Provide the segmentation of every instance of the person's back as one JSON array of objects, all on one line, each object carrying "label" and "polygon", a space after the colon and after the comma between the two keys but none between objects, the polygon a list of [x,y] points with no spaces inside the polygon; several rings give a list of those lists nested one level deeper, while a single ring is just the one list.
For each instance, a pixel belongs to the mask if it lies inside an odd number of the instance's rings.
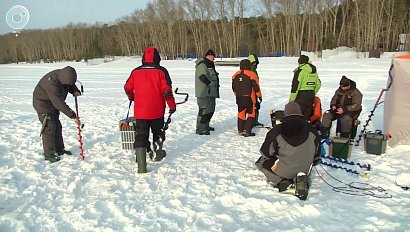
[{"label": "person's back", "polygon": [[[316,129],[309,123],[305,121],[301,114],[291,114],[286,112],[281,124],[277,125],[270,131],[269,131],[261,148],[261,153],[268,157],[276,157],[278,161],[275,163],[275,167],[271,169],[274,173],[283,178],[292,179],[295,177],[298,172],[303,172],[308,173],[315,156],[319,156],[318,149],[320,140]],[[298,103],[292,102],[287,104],[287,108]]]},{"label": "person's back", "polygon": [[165,101],[169,104],[171,108],[175,108],[174,98],[172,92],[172,83],[168,71],[163,67],[159,65],[160,59],[158,51],[154,48],[147,48],[144,52],[142,59],[142,65],[133,70],[124,87],[129,98],[134,101],[134,117],[137,119],[154,119],[163,117],[165,112]]},{"label": "person's back", "polygon": [[163,143],[165,140],[165,133],[163,129],[164,125],[164,115],[167,103],[170,115],[176,111],[176,105],[172,91],[172,83],[169,75],[166,69],[159,65],[160,61],[159,53],[155,47],[149,47],[144,50],[142,61],[142,65],[133,70],[130,76],[124,85],[124,89],[130,101],[134,101],[134,110],[135,126],[136,130],[134,146],[135,150],[136,160],[138,164],[138,173],[143,173],[147,172],[146,165],[147,167],[146,158],[147,152],[150,152],[150,158],[152,158],[153,154],[150,148],[149,135],[150,128],[153,136],[153,142],[155,157],[155,161],[160,161],[167,155],[163,147]]},{"label": "person's back", "polygon": [[[305,177],[309,172],[314,160],[319,159],[320,152],[319,148],[320,142],[320,138],[315,128],[303,118],[298,104],[292,101],[287,104],[285,108],[285,116],[280,124],[271,129],[266,136],[265,140],[260,149],[261,156],[255,164],[265,175],[270,183],[281,191],[286,190],[297,178],[298,173],[304,173]],[[286,186],[280,185],[286,181]]]}]

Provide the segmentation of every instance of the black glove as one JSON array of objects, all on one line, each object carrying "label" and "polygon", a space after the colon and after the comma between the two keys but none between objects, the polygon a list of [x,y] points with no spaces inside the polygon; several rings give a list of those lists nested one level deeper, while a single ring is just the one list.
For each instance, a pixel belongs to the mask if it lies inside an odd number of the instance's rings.
[{"label": "black glove", "polygon": [[260,103],[262,102],[262,96],[258,98]]},{"label": "black glove", "polygon": [[313,166],[315,166],[321,163],[321,161],[322,161],[320,157],[315,157],[313,162]]},{"label": "black glove", "polygon": [[176,107],[175,109],[171,109],[170,108],[169,113],[172,114],[176,111]]}]

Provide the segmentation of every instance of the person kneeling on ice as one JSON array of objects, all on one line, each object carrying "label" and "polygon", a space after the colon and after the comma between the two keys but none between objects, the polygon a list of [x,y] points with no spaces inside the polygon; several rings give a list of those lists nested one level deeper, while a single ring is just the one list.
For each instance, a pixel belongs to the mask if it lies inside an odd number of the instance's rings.
[{"label": "person kneeling on ice", "polygon": [[136,133],[134,145],[136,156],[136,160],[138,164],[138,173],[147,173],[146,162],[147,148],[150,147],[149,136],[149,130],[151,129],[153,136],[153,145],[156,155],[155,160],[160,162],[165,156],[165,151],[161,149],[165,138],[165,134],[163,130],[164,124],[165,102],[168,106],[170,115],[176,111],[176,105],[172,90],[172,83],[168,72],[164,67],[160,66],[160,55],[156,48],[149,47],[145,49],[142,59],[142,65],[134,69],[124,86],[125,91],[130,101],[134,101],[134,113]]},{"label": "person kneeling on ice", "polygon": [[75,84],[77,80],[77,74],[74,68],[68,66],[62,69],[53,70],[42,77],[36,86],[33,92],[33,106],[37,113],[39,119],[42,124],[42,128],[40,134],[42,136],[42,140],[45,160],[51,161],[51,163],[59,161],[62,154],[72,155],[71,151],[65,150],[62,132],[62,125],[59,118],[60,111],[73,120],[79,127],[80,121],[75,112],[66,104],[65,100],[69,92],[76,97],[82,95]]},{"label": "person kneeling on ice", "polygon": [[310,172],[311,166],[320,163],[320,138],[316,129],[308,122],[304,119],[299,106],[296,102],[292,101],[285,106],[284,112],[285,116],[282,120],[282,123],[276,126],[267,133],[265,140],[260,149],[261,157],[257,160],[255,164],[265,175],[268,181],[281,192],[286,190],[296,182],[296,188],[295,195],[304,201],[308,193],[308,175]]}]

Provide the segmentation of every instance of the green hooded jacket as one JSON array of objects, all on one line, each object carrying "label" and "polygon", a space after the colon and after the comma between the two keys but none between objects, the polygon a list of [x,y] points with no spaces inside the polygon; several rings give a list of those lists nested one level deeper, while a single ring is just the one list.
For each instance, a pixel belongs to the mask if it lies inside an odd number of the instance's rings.
[{"label": "green hooded jacket", "polygon": [[321,86],[321,82],[317,73],[316,67],[313,65],[309,63],[305,64],[300,64],[294,71],[294,77],[293,77],[291,90],[290,101],[294,101],[298,95],[299,91],[306,90],[312,90],[315,92],[315,96],[319,90]]}]

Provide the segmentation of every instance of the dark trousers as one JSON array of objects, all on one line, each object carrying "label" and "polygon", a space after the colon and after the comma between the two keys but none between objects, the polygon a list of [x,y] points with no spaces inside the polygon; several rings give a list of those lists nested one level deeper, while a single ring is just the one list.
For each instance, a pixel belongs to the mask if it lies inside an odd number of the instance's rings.
[{"label": "dark trousers", "polygon": [[149,138],[149,131],[151,128],[151,131],[153,135],[153,141],[155,142],[159,140],[161,138],[164,142],[165,138],[165,135],[162,129],[164,125],[164,117],[161,117],[161,118],[149,120],[141,119],[136,119],[136,135],[135,140],[134,147],[146,147],[146,148],[150,147]]},{"label": "dark trousers", "polygon": [[62,135],[62,127],[61,123],[59,119],[59,111],[58,111],[54,114],[49,114],[39,113],[37,112],[38,117],[41,123],[43,123],[44,119],[44,117],[47,117],[46,125],[42,134],[42,140],[44,155],[50,155],[55,153],[56,152],[64,150],[64,143]]},{"label": "dark trousers", "polygon": [[295,100],[299,105],[301,110],[301,112],[305,120],[309,121],[313,113],[313,106],[315,95],[314,91],[312,90],[301,90],[303,91],[299,91],[297,96]]}]

